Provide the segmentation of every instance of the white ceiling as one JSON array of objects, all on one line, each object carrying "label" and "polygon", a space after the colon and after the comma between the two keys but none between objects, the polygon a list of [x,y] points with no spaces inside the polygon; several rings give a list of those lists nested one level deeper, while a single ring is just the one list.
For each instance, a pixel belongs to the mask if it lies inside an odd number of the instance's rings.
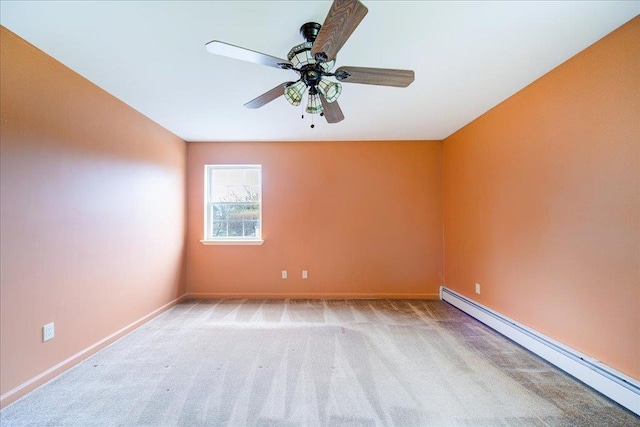
[{"label": "white ceiling", "polygon": [[341,140],[416,140],[445,138],[525,86],[640,13],[640,1],[382,1],[362,0],[370,11],[337,56],[337,65],[413,69],[417,78],[409,88],[394,88],[344,83],[339,102],[346,120],[330,125],[316,115],[314,130],[309,117],[302,121],[300,107],[292,107],[282,97],[257,110],[243,108],[243,104],[283,82],[295,79],[296,73],[208,54],[203,44],[214,39],[284,58],[292,46],[304,41],[297,30],[307,21],[323,22],[331,1],[35,1],[0,1],[1,24],[186,141]]}]

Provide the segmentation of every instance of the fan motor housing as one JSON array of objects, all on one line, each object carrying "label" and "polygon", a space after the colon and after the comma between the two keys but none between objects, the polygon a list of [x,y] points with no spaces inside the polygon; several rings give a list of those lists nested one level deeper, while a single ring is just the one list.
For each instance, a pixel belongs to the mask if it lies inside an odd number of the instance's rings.
[{"label": "fan motor housing", "polygon": [[323,74],[323,70],[317,65],[308,65],[302,68],[301,77],[307,86],[312,87],[316,86],[320,81]]},{"label": "fan motor housing", "polygon": [[321,28],[321,24],[314,22],[309,22],[302,25],[300,29],[300,32],[307,42],[314,42]]}]

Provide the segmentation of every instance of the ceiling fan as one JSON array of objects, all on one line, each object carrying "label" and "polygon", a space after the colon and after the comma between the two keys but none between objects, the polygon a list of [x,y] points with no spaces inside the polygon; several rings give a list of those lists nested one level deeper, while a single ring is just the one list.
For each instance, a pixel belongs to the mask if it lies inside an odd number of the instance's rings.
[{"label": "ceiling fan", "polygon": [[[259,108],[281,96],[294,106],[300,105],[307,89],[308,93],[306,113],[323,115],[329,124],[342,121],[344,117],[337,100],[342,90],[341,83],[355,83],[399,87],[408,87],[414,80],[414,72],[410,70],[342,66],[332,72],[338,52],[369,11],[359,0],[334,0],[322,26],[314,21],[303,24],[300,31],[306,41],[293,47],[287,55],[287,60],[215,40],[205,44],[207,51],[214,54],[296,72],[299,76],[298,81],[289,81],[281,84],[245,104],[246,108]],[[331,81],[327,77],[334,77],[338,82]]]}]

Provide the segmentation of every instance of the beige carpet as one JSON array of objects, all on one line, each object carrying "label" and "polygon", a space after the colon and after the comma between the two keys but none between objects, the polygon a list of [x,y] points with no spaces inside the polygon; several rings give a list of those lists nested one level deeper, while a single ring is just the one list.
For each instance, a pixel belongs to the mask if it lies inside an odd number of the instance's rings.
[{"label": "beige carpet", "polygon": [[301,300],[212,300],[182,303],[61,376],[0,412],[1,427],[22,425],[115,426],[317,426],[456,426],[640,426],[639,418],[442,301],[393,301],[371,300],[339,301]]}]

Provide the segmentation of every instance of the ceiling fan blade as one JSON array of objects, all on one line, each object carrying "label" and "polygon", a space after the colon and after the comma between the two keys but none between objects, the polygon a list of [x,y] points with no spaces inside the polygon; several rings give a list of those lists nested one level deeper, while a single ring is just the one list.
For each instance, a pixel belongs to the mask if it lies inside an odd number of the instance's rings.
[{"label": "ceiling fan blade", "polygon": [[243,105],[247,108],[255,109],[259,108],[283,95],[284,95],[284,91],[287,86],[295,82],[287,82],[279,85],[275,87],[267,92],[248,102]]},{"label": "ceiling fan blade", "polygon": [[326,18],[316,38],[312,48],[312,53],[317,61],[322,62],[326,62],[334,59],[340,49],[348,39],[360,23],[369,10],[358,0],[334,0]]},{"label": "ceiling fan blade", "polygon": [[414,71],[410,70],[387,69],[377,68],[358,67],[344,66],[337,69],[335,73],[335,78],[341,82],[387,86],[400,87],[407,87],[414,81],[415,75]]},{"label": "ceiling fan blade", "polygon": [[275,57],[269,55],[233,45],[219,41],[214,40],[205,44],[205,47],[210,53],[259,64],[270,66],[275,68],[286,69],[293,68],[293,65],[287,60]]},{"label": "ceiling fan blade", "polygon": [[342,111],[337,101],[329,103],[321,93],[318,94],[320,98],[323,109],[324,116],[328,123],[337,123],[343,120],[344,116]]}]

